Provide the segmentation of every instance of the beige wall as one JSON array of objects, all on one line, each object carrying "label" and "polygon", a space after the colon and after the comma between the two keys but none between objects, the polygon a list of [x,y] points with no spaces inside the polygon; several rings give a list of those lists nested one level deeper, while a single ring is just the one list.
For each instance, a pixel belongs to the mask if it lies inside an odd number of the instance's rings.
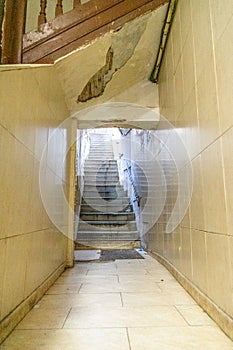
[{"label": "beige wall", "polygon": [[150,235],[149,247],[165,257],[223,310],[232,317],[233,313],[233,185],[233,164],[232,160],[233,144],[233,120],[232,116],[233,104],[233,42],[232,38],[233,26],[233,2],[228,0],[179,0],[177,10],[166,50],[159,80],[159,90],[161,114],[174,124],[180,131],[191,158],[194,174],[194,190],[190,207],[180,226],[170,235],[163,234],[162,224],[156,226],[156,233]]},{"label": "beige wall", "polygon": [[[1,206],[0,215],[0,320],[2,320],[39,286],[60,266],[66,262],[67,238],[56,229],[50,221],[43,207],[40,195],[39,180],[39,168],[41,155],[46,142],[56,126],[68,116],[63,94],[52,67],[12,67],[2,66],[0,73],[0,176],[1,180],[0,189]],[[44,170],[48,172],[52,187],[57,181],[66,182],[66,174],[61,178],[60,174],[54,170],[62,167],[60,154],[61,150],[65,150],[64,138],[56,140],[59,147],[49,147],[47,154],[47,165]]]}]

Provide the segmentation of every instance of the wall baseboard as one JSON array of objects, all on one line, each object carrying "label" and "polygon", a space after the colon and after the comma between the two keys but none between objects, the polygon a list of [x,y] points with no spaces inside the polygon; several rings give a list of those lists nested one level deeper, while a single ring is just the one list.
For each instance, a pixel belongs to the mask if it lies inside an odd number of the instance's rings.
[{"label": "wall baseboard", "polygon": [[35,290],[24,300],[9,314],[0,322],[0,345],[7,337],[17,325],[33,307],[53,284],[65,269],[66,265],[67,264],[63,263]]},{"label": "wall baseboard", "polygon": [[216,305],[210,298],[201,291],[186,277],[180,272],[166,259],[162,256],[155,252],[148,250],[148,253],[153,257],[166,268],[192,297],[203,309],[218,325],[229,338],[233,340],[233,319]]}]

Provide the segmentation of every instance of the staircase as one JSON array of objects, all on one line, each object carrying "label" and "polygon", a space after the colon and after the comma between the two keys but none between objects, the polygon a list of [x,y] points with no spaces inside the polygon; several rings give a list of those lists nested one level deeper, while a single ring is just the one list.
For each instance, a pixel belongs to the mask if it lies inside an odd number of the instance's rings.
[{"label": "staircase", "polygon": [[113,153],[111,135],[93,133],[89,135],[91,142],[89,156],[85,163],[84,172],[84,190],[81,205],[80,220],[78,228],[76,243],[76,249],[130,249],[140,247],[139,233],[137,231],[133,208],[127,195],[122,186],[118,183],[119,179],[117,162],[114,158]]}]

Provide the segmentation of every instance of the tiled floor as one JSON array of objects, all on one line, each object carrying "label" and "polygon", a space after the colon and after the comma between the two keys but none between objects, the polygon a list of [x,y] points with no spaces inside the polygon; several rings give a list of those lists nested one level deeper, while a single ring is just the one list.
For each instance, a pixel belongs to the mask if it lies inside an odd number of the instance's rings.
[{"label": "tiled floor", "polygon": [[94,350],[98,349],[105,350],[190,350],[227,350],[233,349],[233,344],[207,315],[200,308],[178,283],[174,279],[167,270],[151,257],[147,256],[145,260],[120,260],[108,263],[104,262],[80,263],[76,265],[74,269],[67,270],[34,308],[23,320],[3,344],[1,349],[8,350]]}]

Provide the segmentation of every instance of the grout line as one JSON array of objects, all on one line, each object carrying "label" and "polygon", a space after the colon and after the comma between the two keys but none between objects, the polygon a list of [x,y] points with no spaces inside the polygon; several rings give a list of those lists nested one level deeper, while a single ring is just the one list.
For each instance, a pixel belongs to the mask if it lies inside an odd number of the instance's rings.
[{"label": "grout line", "polygon": [[79,289],[78,288],[78,293],[76,294],[79,294],[81,289],[83,285],[83,283],[81,283]]},{"label": "grout line", "polygon": [[0,240],[11,239],[21,236],[32,234],[34,233],[46,231],[50,229],[50,227],[45,227],[47,228],[43,228],[38,230],[27,232],[18,233],[10,236],[7,236],[0,238]]},{"label": "grout line", "polygon": [[183,315],[174,303],[173,305],[172,305],[175,309],[181,316],[184,320],[189,327],[190,325]]},{"label": "grout line", "polygon": [[132,350],[131,343],[130,342],[129,331],[127,326],[126,330],[129,347],[129,350]]},{"label": "grout line", "polygon": [[72,309],[72,306],[69,310],[67,315],[65,319],[61,328],[62,329],[63,329],[66,322],[69,316]]},{"label": "grout line", "polygon": [[124,306],[122,294],[122,292],[120,292],[120,296],[122,305],[123,308]]}]

